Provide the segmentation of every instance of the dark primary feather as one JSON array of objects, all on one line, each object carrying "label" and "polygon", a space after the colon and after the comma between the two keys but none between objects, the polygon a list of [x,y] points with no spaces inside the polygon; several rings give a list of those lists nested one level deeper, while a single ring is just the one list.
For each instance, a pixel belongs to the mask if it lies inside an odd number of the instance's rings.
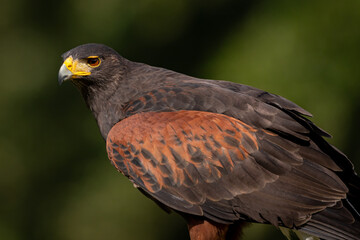
[{"label": "dark primary feather", "polygon": [[360,182],[354,171],[351,163],[344,154],[326,142],[323,138],[330,135],[306,118],[310,113],[286,99],[249,86],[223,81],[198,79],[168,70],[129,61],[121,57],[113,50],[102,45],[84,45],[67,52],[64,56],[102,55],[111,60],[102,63],[105,67],[93,70],[91,79],[76,79],[84,84],[78,84],[87,103],[97,120],[102,135],[107,142],[108,155],[114,166],[151,197],[165,205],[180,212],[204,217],[219,223],[231,224],[239,220],[267,223],[299,229],[326,239],[360,239],[359,215],[360,205]]}]

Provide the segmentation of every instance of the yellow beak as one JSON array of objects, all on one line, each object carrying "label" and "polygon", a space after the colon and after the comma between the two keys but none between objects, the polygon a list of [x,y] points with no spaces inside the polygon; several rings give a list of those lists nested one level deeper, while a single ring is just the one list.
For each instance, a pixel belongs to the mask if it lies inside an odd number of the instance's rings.
[{"label": "yellow beak", "polygon": [[80,76],[86,76],[91,74],[91,68],[84,63],[77,60],[74,61],[72,57],[70,56],[65,60],[60,68],[58,75],[58,81],[60,85],[65,81],[71,79],[73,79]]}]

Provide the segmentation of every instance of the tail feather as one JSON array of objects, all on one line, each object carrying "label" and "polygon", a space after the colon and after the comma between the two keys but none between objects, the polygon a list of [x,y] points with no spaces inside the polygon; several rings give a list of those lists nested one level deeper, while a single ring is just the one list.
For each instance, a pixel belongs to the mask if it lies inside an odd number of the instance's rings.
[{"label": "tail feather", "polygon": [[333,159],[333,161],[343,170],[336,173],[348,188],[347,197],[333,207],[327,208],[313,215],[307,223],[301,227],[301,230],[327,240],[360,240],[360,177],[356,175],[353,164],[351,162],[342,152],[327,142],[318,134],[312,134],[312,139],[322,151]]},{"label": "tail feather", "polygon": [[349,193],[346,195],[348,196],[347,198],[349,206],[353,211],[353,212],[359,220],[360,218],[360,177],[355,174],[353,175],[352,175],[347,184],[349,189]]},{"label": "tail feather", "polygon": [[353,215],[352,210],[353,209],[349,210],[345,207],[346,203],[339,202],[337,205],[333,206],[313,215],[310,221],[303,225],[299,230],[306,232],[306,233],[320,237],[321,239],[332,240],[360,240],[360,222],[358,217]]}]

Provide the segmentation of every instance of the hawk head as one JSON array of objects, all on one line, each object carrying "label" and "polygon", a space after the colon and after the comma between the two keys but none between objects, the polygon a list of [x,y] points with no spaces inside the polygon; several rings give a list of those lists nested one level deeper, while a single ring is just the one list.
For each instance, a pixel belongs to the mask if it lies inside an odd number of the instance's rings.
[{"label": "hawk head", "polygon": [[108,83],[114,76],[118,76],[121,71],[121,67],[123,58],[114,50],[111,48],[102,44],[97,44],[92,43],[81,45],[68,51],[62,55],[63,63],[58,74],[58,81],[60,85],[65,81],[69,80],[79,87],[86,87],[90,85],[100,85]]}]

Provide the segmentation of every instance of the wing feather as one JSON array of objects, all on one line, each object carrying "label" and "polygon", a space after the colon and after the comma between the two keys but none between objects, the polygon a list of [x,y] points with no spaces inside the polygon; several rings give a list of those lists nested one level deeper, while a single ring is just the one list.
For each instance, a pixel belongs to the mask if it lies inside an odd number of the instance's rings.
[{"label": "wing feather", "polygon": [[[219,222],[228,223],[240,219],[249,219],[260,222],[267,222],[277,225],[281,224],[289,227],[298,226],[309,220],[312,214],[332,206],[345,197],[348,190],[346,186],[332,170],[338,168],[336,164],[309,141],[306,147],[284,138],[273,132],[250,126],[238,119],[221,114],[198,111],[178,111],[176,112],[146,112],[133,115],[121,121],[112,128],[108,136],[107,143],[108,155],[115,167],[151,196],[166,205],[176,210],[197,215],[202,215]],[[303,130],[301,126],[296,128],[295,123],[293,129]],[[322,159],[314,161],[314,156]],[[303,139],[308,139],[302,132]]]}]

